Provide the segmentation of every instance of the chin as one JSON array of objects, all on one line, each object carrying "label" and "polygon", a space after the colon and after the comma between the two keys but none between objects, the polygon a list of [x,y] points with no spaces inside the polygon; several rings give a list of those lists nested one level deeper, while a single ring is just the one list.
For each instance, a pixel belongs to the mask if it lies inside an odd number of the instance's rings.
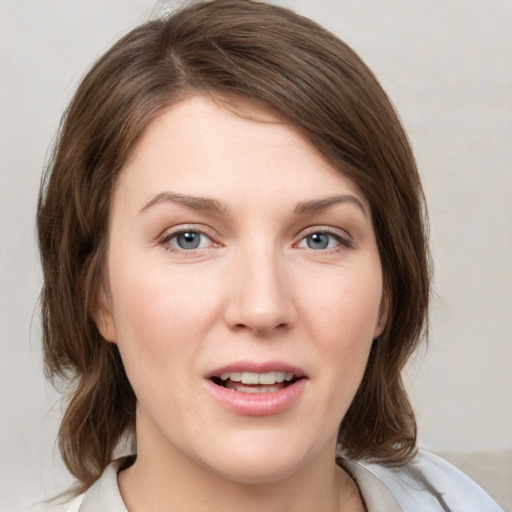
[{"label": "chin", "polygon": [[238,484],[257,485],[271,484],[281,482],[295,473],[298,469],[298,465],[276,461],[275,458],[268,458],[265,460],[246,460],[236,463],[231,462],[221,466],[217,463],[217,467],[209,467],[210,471],[213,471],[223,478]]},{"label": "chin", "polygon": [[226,479],[236,483],[257,485],[262,484],[269,484],[279,482],[289,477],[310,461],[313,457],[309,452],[290,440],[278,443],[274,439],[267,442],[248,441],[238,447],[234,446],[229,447],[224,445],[220,453],[210,453],[207,460],[202,459],[208,470]]}]

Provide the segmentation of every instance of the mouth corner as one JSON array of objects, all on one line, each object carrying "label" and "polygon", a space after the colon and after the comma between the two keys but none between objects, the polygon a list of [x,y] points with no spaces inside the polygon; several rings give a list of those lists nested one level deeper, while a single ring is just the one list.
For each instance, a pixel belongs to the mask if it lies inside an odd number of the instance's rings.
[{"label": "mouth corner", "polygon": [[220,378],[220,376],[212,376],[207,378],[215,384],[219,386],[224,387]]}]

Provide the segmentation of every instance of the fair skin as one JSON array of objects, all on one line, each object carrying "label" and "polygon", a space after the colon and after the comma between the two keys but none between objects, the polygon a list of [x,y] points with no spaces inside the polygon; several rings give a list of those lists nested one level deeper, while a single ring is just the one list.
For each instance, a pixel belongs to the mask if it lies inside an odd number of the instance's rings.
[{"label": "fair skin", "polygon": [[131,512],[180,510],[209,511],[361,511],[365,508],[353,480],[334,463],[337,431],[361,381],[373,339],[383,330],[385,319],[381,266],[368,203],[358,187],[324,160],[295,129],[269,113],[244,102],[253,119],[239,117],[206,96],[195,95],[169,108],[149,124],[121,174],[113,197],[107,263],[108,286],[99,295],[96,322],[105,339],[117,344],[129,379],[137,397],[137,461],[118,475],[123,499]]}]

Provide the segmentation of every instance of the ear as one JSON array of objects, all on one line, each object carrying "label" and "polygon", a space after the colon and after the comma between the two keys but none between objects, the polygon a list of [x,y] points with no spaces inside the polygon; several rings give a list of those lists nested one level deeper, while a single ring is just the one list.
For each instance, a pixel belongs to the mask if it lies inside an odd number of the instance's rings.
[{"label": "ear", "polygon": [[381,335],[385,328],[387,324],[389,316],[390,304],[389,294],[385,291],[383,291],[380,305],[379,310],[377,321],[375,326],[373,339],[377,338]]},{"label": "ear", "polygon": [[111,304],[107,293],[103,284],[100,284],[96,293],[96,296],[92,313],[92,317],[98,330],[104,339],[112,343],[117,343],[117,336],[114,319],[112,312]]}]

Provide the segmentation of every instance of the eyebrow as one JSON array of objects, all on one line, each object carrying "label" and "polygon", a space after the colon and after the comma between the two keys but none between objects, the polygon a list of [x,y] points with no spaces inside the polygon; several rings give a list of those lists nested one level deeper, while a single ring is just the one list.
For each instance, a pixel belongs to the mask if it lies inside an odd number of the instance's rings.
[{"label": "eyebrow", "polygon": [[169,192],[162,192],[153,197],[147,202],[139,213],[140,214],[157,204],[168,202],[177,203],[195,210],[205,211],[218,214],[227,212],[227,208],[218,201],[214,199],[180,194]]},{"label": "eyebrow", "polygon": [[[155,205],[168,202],[177,203],[192,209],[197,210],[220,214],[228,212],[228,208],[220,202],[214,199],[210,198],[180,194],[171,192],[162,192],[151,198],[144,206],[139,213],[139,215]],[[320,199],[302,202],[298,203],[293,212],[298,215],[303,215],[320,211],[328,208],[337,204],[352,204],[359,208],[365,217],[369,217],[367,211],[363,203],[355,196],[348,194],[336,195]]]},{"label": "eyebrow", "polygon": [[368,213],[363,203],[355,196],[348,194],[342,195],[334,195],[326,198],[298,203],[295,209],[295,214],[305,214],[314,213],[328,208],[334,205],[347,203],[352,204],[359,208],[366,218],[368,217]]}]

